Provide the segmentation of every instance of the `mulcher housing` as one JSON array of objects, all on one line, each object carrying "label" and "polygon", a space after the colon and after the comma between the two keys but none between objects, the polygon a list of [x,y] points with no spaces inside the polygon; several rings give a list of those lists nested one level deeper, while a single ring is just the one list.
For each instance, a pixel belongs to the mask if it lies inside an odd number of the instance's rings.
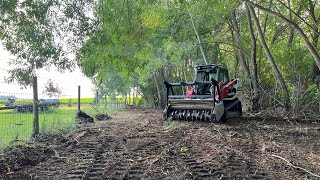
[{"label": "mulcher housing", "polygon": [[[197,120],[222,122],[225,121],[230,114],[235,114],[240,117],[242,112],[241,99],[241,83],[239,79],[229,80],[228,71],[226,67],[219,65],[211,64],[213,65],[198,66],[196,69],[195,77],[193,82],[187,82],[169,83],[165,81],[164,83],[166,87],[166,99],[167,105],[164,111],[163,115],[165,119],[171,118],[177,120],[188,120],[193,121]],[[175,88],[183,86],[191,88],[185,95],[177,94]]]}]

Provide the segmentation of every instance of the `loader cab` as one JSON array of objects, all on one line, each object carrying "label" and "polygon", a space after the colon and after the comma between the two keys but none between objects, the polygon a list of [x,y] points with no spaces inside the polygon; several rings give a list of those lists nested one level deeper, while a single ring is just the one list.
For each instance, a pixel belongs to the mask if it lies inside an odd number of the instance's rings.
[{"label": "loader cab", "polygon": [[204,66],[198,66],[196,69],[196,73],[194,81],[199,82],[208,82],[212,80],[210,79],[213,79],[219,82],[221,82],[221,81],[225,83],[229,82],[228,70],[225,67],[217,65],[208,65]]},{"label": "loader cab", "polygon": [[217,81],[219,82],[223,82],[225,84],[229,82],[230,81],[229,79],[228,70],[225,68],[219,68],[218,71],[218,76]]},{"label": "loader cab", "polygon": [[211,79],[213,79],[219,82],[223,82],[223,84],[225,84],[229,82],[228,70],[224,67],[219,65],[208,65],[204,66],[199,66],[196,68],[196,72],[194,81],[197,82],[205,82],[205,84],[195,86],[196,91],[195,94],[200,95],[209,95],[211,94],[210,89]]}]

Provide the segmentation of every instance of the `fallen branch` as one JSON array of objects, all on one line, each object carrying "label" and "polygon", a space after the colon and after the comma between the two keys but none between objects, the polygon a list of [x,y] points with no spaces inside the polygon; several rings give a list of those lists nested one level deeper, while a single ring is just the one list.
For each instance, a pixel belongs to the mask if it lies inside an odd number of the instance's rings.
[{"label": "fallen branch", "polygon": [[320,178],[320,175],[317,175],[313,173],[308,170],[298,166],[296,166],[291,163],[286,159],[280,156],[273,154],[270,156],[278,158],[286,162],[287,162],[288,165],[294,168],[302,170],[306,172],[315,177],[316,177]]},{"label": "fallen branch", "polygon": [[93,105],[92,103],[89,103],[92,107],[93,108],[99,113],[100,113]]}]

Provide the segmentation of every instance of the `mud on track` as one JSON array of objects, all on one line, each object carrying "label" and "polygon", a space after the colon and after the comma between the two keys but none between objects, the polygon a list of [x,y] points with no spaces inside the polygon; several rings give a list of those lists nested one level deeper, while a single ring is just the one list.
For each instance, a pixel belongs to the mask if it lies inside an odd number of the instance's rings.
[{"label": "mud on track", "polygon": [[284,158],[294,165],[305,169],[315,174],[320,175],[320,123],[293,123],[272,119],[252,119],[232,120],[226,124],[218,124],[199,122],[188,122],[182,121],[162,122],[161,112],[154,110],[139,110],[131,109],[119,113],[110,120],[98,122],[96,125],[85,128],[76,134],[70,135],[67,139],[51,142],[50,138],[45,142],[55,153],[49,158],[45,158],[42,162],[24,167],[3,177],[7,179],[318,179],[301,169],[291,166],[280,157]]}]

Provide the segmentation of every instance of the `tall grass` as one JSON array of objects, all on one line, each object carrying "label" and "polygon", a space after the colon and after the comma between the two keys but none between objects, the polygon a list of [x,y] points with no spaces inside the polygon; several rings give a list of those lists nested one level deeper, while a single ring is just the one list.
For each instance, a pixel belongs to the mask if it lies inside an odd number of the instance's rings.
[{"label": "tall grass", "polygon": [[[6,146],[11,144],[14,142],[25,142],[29,141],[32,135],[33,129],[33,113],[20,113],[15,110],[6,110],[4,111],[0,111],[0,146]],[[39,113],[39,117],[40,133],[45,134],[53,134],[58,133],[67,129],[78,126],[75,120],[77,110],[77,106],[61,106],[58,108],[52,109],[45,111]],[[81,106],[81,110],[93,117],[96,114],[101,113],[105,113],[112,114],[116,110],[120,108],[115,106],[93,105],[87,104]]]}]

